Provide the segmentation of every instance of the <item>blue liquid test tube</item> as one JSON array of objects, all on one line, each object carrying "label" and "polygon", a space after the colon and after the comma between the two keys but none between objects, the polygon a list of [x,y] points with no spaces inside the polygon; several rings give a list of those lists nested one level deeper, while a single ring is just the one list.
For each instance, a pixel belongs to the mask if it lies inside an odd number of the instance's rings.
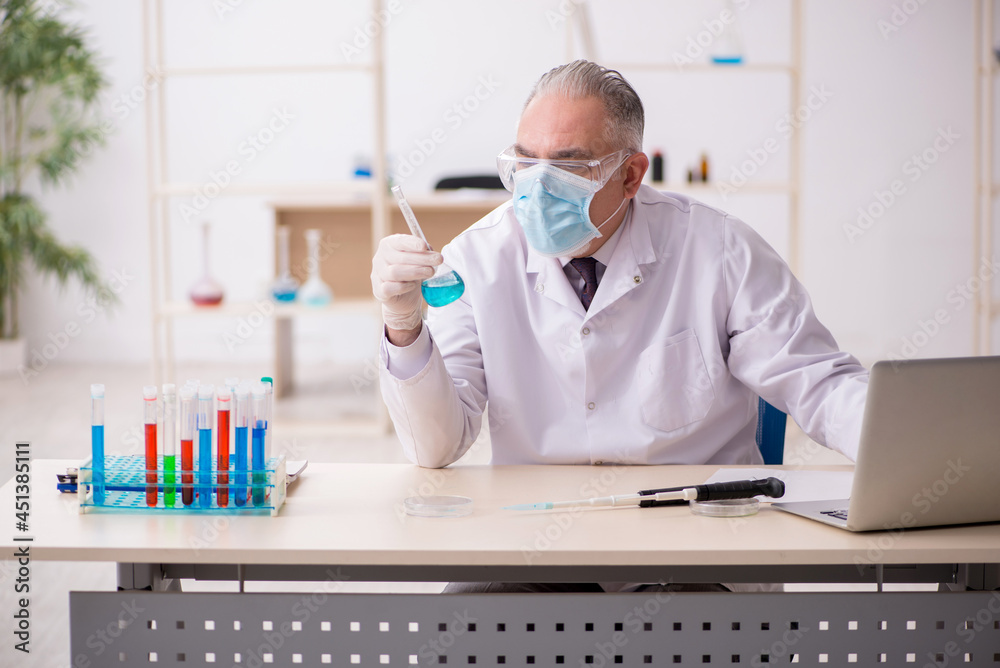
[{"label": "blue liquid test tube", "polygon": [[249,440],[250,406],[250,391],[247,385],[239,385],[235,391],[234,445],[235,455],[235,478],[234,501],[237,506],[244,506],[247,501],[247,486],[250,460],[248,456]]},{"label": "blue liquid test tube", "polygon": [[200,508],[210,508],[212,504],[212,473],[213,467],[212,446],[214,385],[209,384],[199,386],[198,397],[198,403],[197,426],[199,438],[198,481],[197,489]]},{"label": "blue liquid test tube", "polygon": [[99,505],[104,503],[105,496],[104,479],[105,462],[104,443],[104,406],[105,386],[101,384],[91,384],[92,427],[91,431],[92,441],[92,486],[94,503]]},{"label": "blue liquid test tube", "polygon": [[252,478],[252,497],[253,505],[259,507],[264,505],[266,492],[264,484],[266,477],[265,445],[267,427],[267,402],[265,386],[257,383],[252,390],[252,467],[253,471]]}]

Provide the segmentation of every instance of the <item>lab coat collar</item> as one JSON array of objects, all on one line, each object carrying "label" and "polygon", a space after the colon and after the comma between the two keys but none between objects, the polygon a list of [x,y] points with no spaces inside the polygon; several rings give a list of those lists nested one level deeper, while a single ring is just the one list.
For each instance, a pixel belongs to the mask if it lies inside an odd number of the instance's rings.
[{"label": "lab coat collar", "polygon": [[621,232],[602,280],[603,289],[599,288],[589,311],[584,310],[578,296],[567,279],[560,259],[541,256],[527,243],[526,274],[535,274],[534,290],[587,318],[592,317],[631,290],[639,286],[644,281],[640,265],[656,262],[656,251],[651,240],[646,202],[658,193],[643,185],[630,205],[624,222],[616,233]]}]

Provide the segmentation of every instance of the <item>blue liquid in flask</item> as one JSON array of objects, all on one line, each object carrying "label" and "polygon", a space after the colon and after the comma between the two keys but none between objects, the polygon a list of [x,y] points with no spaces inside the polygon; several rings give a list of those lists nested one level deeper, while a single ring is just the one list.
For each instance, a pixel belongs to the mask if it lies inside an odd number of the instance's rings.
[{"label": "blue liquid in flask", "polygon": [[453,270],[432,277],[422,282],[421,287],[422,295],[430,307],[440,307],[451,303],[461,297],[464,292],[465,286],[464,282],[457,272]]}]

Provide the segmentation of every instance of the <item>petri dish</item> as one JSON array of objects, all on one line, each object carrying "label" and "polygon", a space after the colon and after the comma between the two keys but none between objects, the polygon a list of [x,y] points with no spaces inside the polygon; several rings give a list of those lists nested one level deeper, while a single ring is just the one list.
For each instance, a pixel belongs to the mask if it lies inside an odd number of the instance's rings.
[{"label": "petri dish", "polygon": [[473,503],[471,498],[462,496],[439,495],[437,496],[417,496],[409,497],[404,500],[405,512],[409,515],[421,517],[458,517],[469,515],[472,511]]},{"label": "petri dish", "polygon": [[736,517],[752,515],[757,513],[759,509],[759,500],[755,498],[737,499],[713,501],[699,501],[691,500],[690,505],[690,510],[694,514],[712,517]]}]

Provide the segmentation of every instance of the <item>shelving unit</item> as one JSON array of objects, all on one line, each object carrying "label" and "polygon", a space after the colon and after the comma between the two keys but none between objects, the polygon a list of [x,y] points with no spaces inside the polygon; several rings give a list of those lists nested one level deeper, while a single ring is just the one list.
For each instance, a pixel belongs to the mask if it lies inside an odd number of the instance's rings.
[{"label": "shelving unit", "polygon": [[[801,104],[803,14],[801,0],[790,0],[791,25],[790,36],[790,58],[788,63],[752,63],[730,64],[692,63],[679,70],[677,65],[664,62],[600,62],[606,66],[626,74],[636,72],[660,72],[683,76],[696,76],[738,72],[752,74],[787,74],[789,90],[789,110],[793,117]],[[789,211],[788,236],[788,264],[795,275],[800,275],[801,261],[800,185],[801,181],[801,132],[792,132],[789,138],[789,177],[787,181],[750,181],[739,189],[742,194],[787,194]],[[589,0],[578,0],[576,9],[567,23],[567,61],[574,60],[578,38],[584,56],[593,59],[595,55],[595,40],[590,18]],[[716,187],[716,182],[706,183],[652,183],[652,187],[696,196]]]},{"label": "shelving unit", "polygon": [[[144,67],[156,83],[150,87],[145,99],[148,207],[150,250],[152,333],[152,375],[157,385],[176,374],[174,330],[176,319],[250,315],[260,309],[257,302],[225,303],[217,307],[197,307],[173,294],[171,253],[169,244],[170,204],[172,198],[192,196],[202,184],[168,181],[168,148],[176,139],[168,138],[167,107],[167,82],[172,79],[210,76],[219,77],[274,76],[302,74],[364,73],[371,78],[373,120],[371,179],[335,183],[321,182],[233,182],[219,193],[218,197],[261,196],[274,198],[350,196],[367,198],[370,237],[373,248],[388,231],[388,199],[372,194],[384,191],[386,182],[385,86],[383,32],[378,30],[371,38],[371,62],[354,64],[314,63],[275,65],[173,67],[165,61],[164,0],[143,0]],[[267,319],[275,334],[275,365],[281,367],[281,348],[278,344],[279,333],[290,335],[292,323],[295,319],[321,313],[376,313],[374,299],[337,299],[330,306],[318,309],[296,305],[274,304],[274,315]],[[373,433],[384,433],[389,424],[381,399],[376,397],[375,418],[370,426]],[[275,374],[275,393],[279,395],[286,391],[281,374]],[[382,10],[383,0],[369,0],[372,16]],[[358,424],[350,424],[347,431],[357,434]],[[336,431],[336,425],[326,425]]]},{"label": "shelving unit", "polygon": [[[994,28],[994,0],[976,0],[974,21],[975,41],[974,51],[976,83],[974,151],[976,182],[974,213],[972,275],[976,275],[983,257],[994,257],[994,209],[1000,189],[1000,183],[995,182],[994,167],[994,104],[997,78],[1000,68],[993,50],[996,40]],[[973,352],[978,355],[992,355],[994,323],[1000,314],[1000,300],[994,299],[993,278],[983,281],[975,302],[975,315],[973,331]]]}]

